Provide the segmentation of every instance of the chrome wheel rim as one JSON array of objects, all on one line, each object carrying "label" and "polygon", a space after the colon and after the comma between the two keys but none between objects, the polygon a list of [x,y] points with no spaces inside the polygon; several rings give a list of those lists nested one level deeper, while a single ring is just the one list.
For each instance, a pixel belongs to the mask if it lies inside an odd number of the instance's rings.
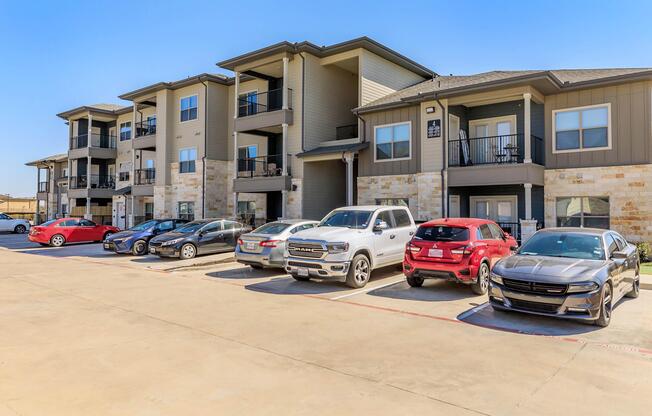
[{"label": "chrome wheel rim", "polygon": [[143,253],[144,251],[145,246],[143,242],[137,242],[135,245],[135,249],[137,253]]},{"label": "chrome wheel rim", "polygon": [[480,286],[482,289],[484,291],[488,289],[488,283],[489,271],[487,266],[486,265],[482,267],[481,266],[479,280],[480,278]]},{"label": "chrome wheel rim", "polygon": [[16,232],[20,234],[24,233],[26,229],[24,226],[20,225],[16,227]]},{"label": "chrome wheel rim", "polygon": [[184,257],[189,258],[187,257],[192,257],[194,254],[194,247],[190,245],[187,245],[183,247],[182,252]]},{"label": "chrome wheel rim", "polygon": [[63,244],[63,237],[59,236],[54,236],[52,240],[54,245],[56,245],[58,246]]},{"label": "chrome wheel rim", "polygon": [[369,274],[369,266],[368,262],[364,259],[360,259],[354,266],[354,279],[359,283],[363,283],[367,281]]},{"label": "chrome wheel rim", "polygon": [[607,321],[610,320],[612,308],[612,299],[611,288],[608,284],[605,288],[605,291],[603,299],[603,311],[605,315],[605,318]]}]

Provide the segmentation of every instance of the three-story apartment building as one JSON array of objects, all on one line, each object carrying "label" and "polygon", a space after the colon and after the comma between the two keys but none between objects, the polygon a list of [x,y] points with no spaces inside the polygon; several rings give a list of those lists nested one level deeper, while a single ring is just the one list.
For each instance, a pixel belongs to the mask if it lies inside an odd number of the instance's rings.
[{"label": "three-story apartment building", "polygon": [[36,206],[34,214],[34,223],[37,224],[52,219],[64,217],[69,213],[69,206],[67,194],[68,180],[68,171],[67,154],[57,154],[27,163],[26,166],[37,167],[37,183]]}]

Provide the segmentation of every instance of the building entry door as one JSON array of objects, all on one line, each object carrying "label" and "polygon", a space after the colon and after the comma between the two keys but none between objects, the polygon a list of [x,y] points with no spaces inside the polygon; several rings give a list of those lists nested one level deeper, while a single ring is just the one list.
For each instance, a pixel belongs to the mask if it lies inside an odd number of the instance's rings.
[{"label": "building entry door", "polygon": [[116,202],[116,226],[121,229],[126,229],[126,216],[125,203],[123,202]]}]

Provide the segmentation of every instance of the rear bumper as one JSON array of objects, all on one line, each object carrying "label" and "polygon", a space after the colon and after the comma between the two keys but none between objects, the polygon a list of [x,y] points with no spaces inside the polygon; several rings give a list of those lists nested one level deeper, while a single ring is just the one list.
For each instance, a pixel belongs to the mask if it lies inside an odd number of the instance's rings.
[{"label": "rear bumper", "polygon": [[49,243],[49,239],[44,235],[43,234],[39,234],[35,235],[29,234],[28,236],[28,240],[32,242],[39,243]]},{"label": "rear bumper", "polygon": [[511,290],[492,281],[489,288],[489,300],[492,306],[498,309],[507,310],[560,318],[587,320],[594,320],[600,317],[601,297],[601,288],[589,293],[581,293],[558,296],[545,296],[533,294],[529,294]]},{"label": "rear bumper", "polygon": [[235,249],[235,258],[237,262],[247,265],[257,265],[265,267],[276,267],[283,268],[284,264],[283,252],[280,250],[275,251],[273,248],[265,248],[261,253],[250,253],[242,251],[238,244]]},{"label": "rear bumper", "polygon": [[344,282],[346,279],[350,265],[350,261],[341,261],[333,262],[294,257],[289,257],[285,259],[285,269],[287,273],[295,275],[300,275],[300,271],[307,270],[309,276],[322,279],[333,280]]},{"label": "rear bumper", "polygon": [[458,263],[444,263],[416,261],[405,255],[403,263],[403,272],[407,277],[416,276],[425,279],[443,279],[465,284],[470,284],[475,283],[477,279],[478,267],[470,264],[466,261]]}]

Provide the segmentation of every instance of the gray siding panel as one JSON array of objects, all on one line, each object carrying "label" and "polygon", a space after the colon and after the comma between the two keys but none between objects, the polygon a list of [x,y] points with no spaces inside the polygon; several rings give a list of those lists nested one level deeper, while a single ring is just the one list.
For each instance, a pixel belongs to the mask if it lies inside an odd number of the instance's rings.
[{"label": "gray siding panel", "polygon": [[[369,114],[362,116],[365,120],[365,138],[370,144],[369,148],[361,151],[359,157],[359,176],[375,176],[409,174],[414,174],[418,172],[420,168],[420,106],[412,106],[398,109],[383,111]],[[374,145],[375,141],[374,132],[374,127],[387,124],[399,123],[400,122],[411,122],[412,142],[412,149],[411,158],[407,160],[392,162],[374,162]]]},{"label": "gray siding panel", "polygon": [[339,160],[328,160],[330,161],[310,162],[305,162],[304,167],[303,192],[303,217],[307,219],[319,220],[333,209],[346,205],[346,173],[345,164]]}]

